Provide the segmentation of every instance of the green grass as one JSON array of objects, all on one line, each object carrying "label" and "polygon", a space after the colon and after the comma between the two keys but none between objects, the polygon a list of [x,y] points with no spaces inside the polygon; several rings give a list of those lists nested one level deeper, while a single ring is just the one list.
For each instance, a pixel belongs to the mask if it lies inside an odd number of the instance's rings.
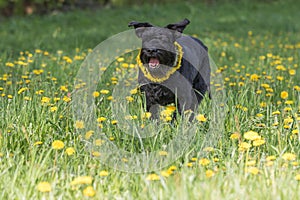
[{"label": "green grass", "polygon": [[[300,86],[299,53],[300,46],[298,1],[289,0],[270,3],[250,3],[246,1],[231,3],[220,3],[209,6],[199,3],[183,3],[107,9],[92,11],[78,11],[67,13],[58,13],[46,16],[15,17],[2,20],[0,26],[0,116],[0,199],[86,199],[86,188],[91,185],[95,192],[94,199],[260,199],[295,199],[299,196],[300,122]],[[96,116],[90,115],[91,119],[81,119],[83,113],[73,116],[75,78],[84,59],[100,42],[118,33],[128,30],[127,24],[131,21],[147,21],[162,26],[187,17],[191,22],[185,32],[189,34],[194,34],[205,42],[217,67],[213,72],[212,84],[214,90],[220,90],[226,93],[226,103],[212,107],[216,99],[203,101],[198,112],[207,118],[206,122],[196,121],[195,138],[184,153],[180,157],[161,169],[145,173],[127,173],[110,168],[118,154],[105,162],[97,157],[98,145],[89,151],[86,146],[87,142],[108,144],[110,142],[131,153],[160,151],[169,155],[171,151],[163,151],[165,147],[173,138],[185,136],[186,131],[192,125],[183,120],[174,123],[164,122],[164,118],[158,124],[143,118],[143,98],[141,94],[129,94],[136,86],[135,78],[124,87],[120,87],[121,83],[135,76],[136,68],[126,68],[127,64],[135,64],[135,52],[122,55],[124,59],[112,63],[95,88],[100,94],[95,98],[96,108]],[[159,134],[143,139],[134,138],[127,134],[123,122],[157,131]],[[224,130],[218,140],[214,138],[223,127],[214,124],[214,116],[224,113]],[[85,134],[94,124],[101,127],[102,136],[94,134],[89,138]],[[45,181],[51,185],[51,192],[39,192],[38,184]],[[261,140],[249,141],[246,132],[255,131]],[[80,184],[74,184],[74,180],[82,176],[88,176],[93,179]],[[128,157],[120,157],[119,167],[134,162]],[[54,140],[63,141],[64,147],[58,150],[52,147]],[[205,150],[202,145],[205,138],[214,143]],[[166,156],[160,155],[160,160],[156,165],[164,164]],[[127,102],[125,96],[132,96],[135,102]],[[79,120],[85,121],[85,128],[80,128]],[[132,116],[138,119],[129,120],[125,111]],[[263,145],[253,146],[258,141],[265,141]],[[76,152],[68,156],[69,147]],[[222,73],[222,85],[217,84]],[[125,110],[115,114],[114,109]],[[111,124],[118,118],[118,125]],[[100,117],[104,117],[102,122],[96,120]],[[113,95],[116,89],[119,95]],[[285,91],[289,97],[283,96]],[[246,149],[247,144],[252,146]]]}]

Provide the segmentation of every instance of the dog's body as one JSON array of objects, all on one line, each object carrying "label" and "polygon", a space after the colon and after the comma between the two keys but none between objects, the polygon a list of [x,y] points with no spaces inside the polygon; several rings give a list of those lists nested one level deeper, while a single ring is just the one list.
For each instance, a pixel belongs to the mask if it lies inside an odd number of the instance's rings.
[{"label": "dog's body", "polygon": [[181,33],[189,21],[185,19],[184,21],[174,24],[170,24],[164,28],[154,27],[148,23],[131,22],[128,26],[134,26],[138,37],[142,38],[142,49],[139,56],[141,63],[138,79],[141,91],[145,92],[146,100],[146,109],[151,112],[154,118],[158,117],[157,109],[158,105],[164,106],[173,103],[177,105],[179,114],[186,110],[190,110],[195,111],[203,98],[204,94],[209,90],[210,84],[210,68],[207,47],[199,40],[190,36],[183,36]]}]

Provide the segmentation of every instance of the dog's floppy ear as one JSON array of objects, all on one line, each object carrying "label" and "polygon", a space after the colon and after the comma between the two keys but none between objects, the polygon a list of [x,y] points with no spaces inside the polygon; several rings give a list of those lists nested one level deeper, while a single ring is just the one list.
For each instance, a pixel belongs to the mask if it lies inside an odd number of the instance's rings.
[{"label": "dog's floppy ear", "polygon": [[139,38],[141,38],[143,33],[146,30],[144,29],[148,27],[152,27],[154,26],[147,22],[137,22],[133,21],[129,23],[128,26],[128,27],[132,27],[133,26],[135,28],[136,34]]},{"label": "dog's floppy ear", "polygon": [[183,21],[177,23],[171,24],[170,24],[164,27],[166,28],[177,31],[181,33],[182,33],[185,28],[190,22],[188,19],[184,19]]}]

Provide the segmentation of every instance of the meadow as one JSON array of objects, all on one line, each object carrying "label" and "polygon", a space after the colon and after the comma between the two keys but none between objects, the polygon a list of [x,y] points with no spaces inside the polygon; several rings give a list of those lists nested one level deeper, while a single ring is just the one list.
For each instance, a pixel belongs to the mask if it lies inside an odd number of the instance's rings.
[{"label": "meadow", "polygon": [[[300,24],[299,1],[293,0],[287,1],[257,2],[240,1],[218,3],[214,5],[208,5],[197,2],[112,8],[90,11],[76,11],[65,13],[54,13],[44,16],[0,18],[0,117],[0,199],[298,199],[300,194],[300,66]],[[76,91],[85,88],[86,83],[76,78],[86,58],[94,53],[98,44],[112,36],[129,29],[126,24],[131,21],[147,21],[161,26],[184,19],[188,18],[191,22],[184,32],[199,38],[208,46],[211,57],[215,64],[211,83],[215,93],[220,92],[225,95],[218,99],[205,98],[198,110],[197,116],[192,126],[182,118],[174,123],[170,122],[174,104],[161,109],[161,122],[156,124],[149,119],[150,115],[143,108],[143,97],[136,89],[136,51],[129,52],[118,57],[106,68],[100,68],[101,80],[95,84],[95,88],[88,96],[95,105],[95,116],[82,118],[82,113],[87,111],[74,112],[74,103],[80,101]],[[132,165],[133,161],[125,157],[120,157],[119,166],[112,167],[118,154],[101,160],[102,153],[96,149],[111,143],[130,153],[157,152],[162,164],[152,163],[154,168],[142,174]],[[166,150],[166,145],[173,139],[187,134],[188,130],[193,130],[192,144],[183,143],[180,147],[188,146],[180,155]],[[127,134],[126,124],[159,133],[147,138],[135,138]],[[96,129],[101,132],[100,136],[86,123],[91,121],[96,125]],[[172,158],[170,162],[163,162],[172,154],[176,154],[176,159]],[[216,127],[216,113],[220,113],[219,122]],[[211,145],[202,141],[211,137]],[[113,109],[124,110],[117,114]],[[92,144],[92,149],[86,144]]]}]

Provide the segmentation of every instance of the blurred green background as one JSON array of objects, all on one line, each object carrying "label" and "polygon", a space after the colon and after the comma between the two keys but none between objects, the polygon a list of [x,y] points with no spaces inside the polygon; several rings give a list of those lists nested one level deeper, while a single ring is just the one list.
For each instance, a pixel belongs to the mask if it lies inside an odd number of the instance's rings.
[{"label": "blurred green background", "polygon": [[[300,23],[297,22],[300,17],[298,9],[300,6],[300,1],[296,0],[275,0],[253,1],[243,0],[239,1],[235,0],[223,0],[188,1],[166,0],[144,1],[142,6],[142,1],[132,0],[57,0],[53,1],[47,0],[0,0],[0,6],[2,15],[0,18],[0,51],[10,56],[26,50],[30,51],[39,48],[44,50],[53,51],[61,50],[68,51],[78,48],[93,48],[106,38],[123,31],[128,30],[127,23],[133,20],[140,21],[147,21],[157,25],[164,25],[179,21],[185,18],[191,19],[191,23],[184,32],[188,34],[196,34],[208,44],[212,40],[216,40],[224,36],[244,37],[248,31],[253,31],[254,34],[267,35],[284,35],[288,38],[290,34],[296,33],[300,31]],[[298,41],[299,37],[293,40]]]}]

